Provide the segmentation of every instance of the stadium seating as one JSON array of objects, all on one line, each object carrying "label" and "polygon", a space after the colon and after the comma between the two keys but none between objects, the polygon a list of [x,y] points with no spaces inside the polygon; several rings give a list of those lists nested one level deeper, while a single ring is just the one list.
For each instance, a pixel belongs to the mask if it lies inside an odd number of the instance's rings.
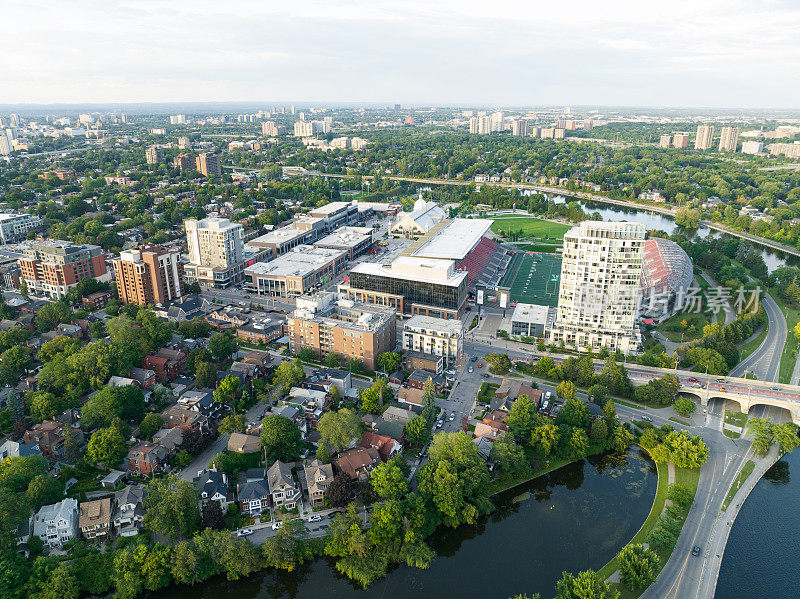
[{"label": "stadium seating", "polygon": [[483,237],[474,248],[457,264],[456,269],[468,272],[468,288],[472,290],[477,282],[484,282],[496,275],[498,270],[504,262],[506,251],[496,242],[487,237]]}]

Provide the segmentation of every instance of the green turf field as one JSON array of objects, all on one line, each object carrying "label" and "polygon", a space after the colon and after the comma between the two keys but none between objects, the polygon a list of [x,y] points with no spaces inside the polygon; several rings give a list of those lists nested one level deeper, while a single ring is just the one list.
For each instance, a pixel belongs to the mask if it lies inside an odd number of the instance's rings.
[{"label": "green turf field", "polygon": [[491,226],[493,232],[500,235],[507,235],[510,227],[511,233],[517,233],[521,231],[523,238],[535,238],[555,240],[561,240],[564,234],[571,228],[570,226],[551,222],[533,217],[503,217],[495,219]]},{"label": "green turf field", "polygon": [[561,258],[553,255],[532,253],[516,253],[509,267],[500,284],[510,288],[510,298],[512,302],[518,302],[541,305],[556,306],[558,302],[558,293],[561,268]]}]

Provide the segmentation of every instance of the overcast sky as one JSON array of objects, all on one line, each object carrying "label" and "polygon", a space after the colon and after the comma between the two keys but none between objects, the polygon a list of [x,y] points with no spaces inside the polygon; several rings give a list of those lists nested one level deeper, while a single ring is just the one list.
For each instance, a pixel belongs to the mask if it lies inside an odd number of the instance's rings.
[{"label": "overcast sky", "polygon": [[6,0],[0,4],[4,24],[0,54],[0,103],[226,101],[361,102],[514,106],[552,104],[800,108],[800,0],[778,0],[570,0],[557,2],[498,0],[282,0],[172,0]]}]

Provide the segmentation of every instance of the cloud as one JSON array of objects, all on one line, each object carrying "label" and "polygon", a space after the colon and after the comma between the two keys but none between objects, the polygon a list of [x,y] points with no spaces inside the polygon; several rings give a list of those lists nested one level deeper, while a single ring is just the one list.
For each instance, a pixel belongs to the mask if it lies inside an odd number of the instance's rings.
[{"label": "cloud", "polygon": [[56,102],[254,100],[357,101],[521,105],[556,103],[638,105],[792,106],[800,96],[800,81],[792,75],[800,64],[800,7],[790,1],[753,2],[680,0],[657,4],[629,0],[545,2],[453,0],[390,2],[386,0],[299,0],[289,3],[248,0],[166,3],[161,0],[86,0],[54,2],[7,0],[4,7],[4,49],[0,56],[0,88],[5,102]]}]

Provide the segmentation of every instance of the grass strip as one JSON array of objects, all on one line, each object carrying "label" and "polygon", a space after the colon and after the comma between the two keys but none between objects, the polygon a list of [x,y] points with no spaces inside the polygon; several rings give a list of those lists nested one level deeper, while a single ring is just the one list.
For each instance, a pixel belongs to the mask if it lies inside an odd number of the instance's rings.
[{"label": "grass strip", "polygon": [[752,460],[748,460],[744,465],[734,481],[732,483],[722,507],[722,510],[725,511],[735,495],[753,471],[756,464]]}]

